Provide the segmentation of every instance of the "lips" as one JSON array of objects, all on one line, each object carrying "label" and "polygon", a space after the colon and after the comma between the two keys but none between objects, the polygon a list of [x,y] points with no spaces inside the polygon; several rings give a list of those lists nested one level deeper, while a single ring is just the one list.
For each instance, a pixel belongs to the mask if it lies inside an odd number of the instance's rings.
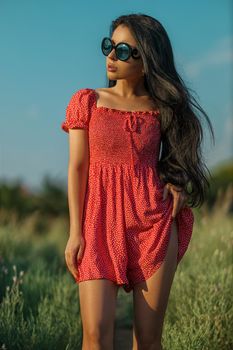
[{"label": "lips", "polygon": [[116,69],[118,68],[112,65],[108,65],[108,67],[107,65],[108,69],[114,70],[118,70]]}]

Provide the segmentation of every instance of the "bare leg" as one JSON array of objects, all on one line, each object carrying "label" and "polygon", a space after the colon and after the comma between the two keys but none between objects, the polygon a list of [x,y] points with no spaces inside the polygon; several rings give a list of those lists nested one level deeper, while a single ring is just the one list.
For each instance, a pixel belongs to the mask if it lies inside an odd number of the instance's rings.
[{"label": "bare leg", "polygon": [[159,269],[147,280],[136,284],[133,290],[134,313],[133,328],[133,350],[162,350],[161,342],[163,325],[165,313],[167,306],[171,287],[177,266],[178,244],[177,227],[176,218],[172,223],[172,229],[167,252],[165,259]]},{"label": "bare leg", "polygon": [[119,287],[112,281],[105,279],[98,279],[85,281],[79,283],[79,289],[80,307],[83,330],[83,337],[82,350],[113,350],[114,325],[117,294]]}]

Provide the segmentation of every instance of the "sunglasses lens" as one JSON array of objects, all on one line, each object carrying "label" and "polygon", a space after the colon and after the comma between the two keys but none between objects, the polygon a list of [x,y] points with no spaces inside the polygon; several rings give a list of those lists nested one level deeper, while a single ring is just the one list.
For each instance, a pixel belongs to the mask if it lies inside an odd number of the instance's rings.
[{"label": "sunglasses lens", "polygon": [[123,61],[127,60],[128,59],[130,55],[130,51],[128,46],[124,44],[119,44],[121,45],[117,46],[116,53],[117,58]]},{"label": "sunglasses lens", "polygon": [[111,53],[112,48],[112,44],[110,39],[109,38],[105,38],[102,40],[101,47],[102,51],[105,56],[109,55],[110,51]]},{"label": "sunglasses lens", "polygon": [[[125,61],[129,59],[131,53],[130,52],[130,48],[127,44],[121,43],[116,46],[116,55],[119,60]],[[113,45],[111,39],[107,37],[106,37],[102,39],[101,47],[102,53],[107,57],[112,50],[113,48]]]}]

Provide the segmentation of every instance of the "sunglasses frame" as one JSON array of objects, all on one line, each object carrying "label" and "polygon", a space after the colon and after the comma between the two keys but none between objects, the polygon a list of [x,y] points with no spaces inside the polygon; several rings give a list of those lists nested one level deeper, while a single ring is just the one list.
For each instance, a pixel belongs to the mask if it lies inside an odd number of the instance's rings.
[{"label": "sunglasses frame", "polygon": [[[105,36],[102,40],[101,44],[101,48],[102,52],[105,56],[108,56],[113,49],[115,49],[115,53],[117,58],[122,61],[127,61],[131,56],[134,59],[140,59],[141,57],[142,56],[137,57],[133,56],[139,52],[140,51],[136,48],[131,47],[128,43],[122,42],[120,42],[116,45],[114,45],[111,39],[112,38],[106,37]],[[126,46],[128,46],[127,47],[129,51],[128,55],[126,59],[121,59],[118,54],[117,48],[122,44]],[[104,51],[104,42],[107,38],[111,43],[111,49],[108,54],[105,54]]]}]

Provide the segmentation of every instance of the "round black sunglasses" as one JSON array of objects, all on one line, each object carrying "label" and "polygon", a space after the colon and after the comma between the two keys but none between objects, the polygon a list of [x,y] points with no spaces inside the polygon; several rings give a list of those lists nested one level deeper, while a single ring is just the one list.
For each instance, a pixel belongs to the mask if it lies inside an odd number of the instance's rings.
[{"label": "round black sunglasses", "polygon": [[131,47],[128,43],[122,42],[121,42],[116,45],[114,45],[111,39],[112,38],[106,37],[105,37],[102,39],[101,46],[102,53],[106,56],[108,56],[110,52],[111,52],[114,47],[116,55],[116,56],[119,60],[124,61],[128,60],[131,56],[135,59],[139,59],[140,57],[141,56],[137,56],[139,52],[137,48],[135,48]]}]

